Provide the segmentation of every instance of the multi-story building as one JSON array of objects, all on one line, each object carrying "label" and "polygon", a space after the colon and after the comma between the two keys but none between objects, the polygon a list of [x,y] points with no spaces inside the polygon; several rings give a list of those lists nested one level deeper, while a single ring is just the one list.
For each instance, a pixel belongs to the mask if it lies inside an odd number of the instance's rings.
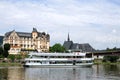
[{"label": "multi-story building", "polygon": [[9,54],[18,54],[18,53],[22,51],[20,50],[27,50],[25,51],[29,50],[27,51],[32,50],[37,50],[39,52],[48,52],[49,50],[50,39],[50,35],[45,33],[46,32],[38,32],[36,28],[33,28],[33,31],[31,33],[23,32],[16,32],[15,30],[5,33],[5,35],[3,41],[3,46],[5,43],[9,43],[11,47],[9,51]]}]

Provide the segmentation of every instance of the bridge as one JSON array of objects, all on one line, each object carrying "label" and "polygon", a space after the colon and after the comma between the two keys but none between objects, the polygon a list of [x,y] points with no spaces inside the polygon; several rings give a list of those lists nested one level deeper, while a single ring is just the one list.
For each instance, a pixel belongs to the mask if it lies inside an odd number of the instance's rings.
[{"label": "bridge", "polygon": [[120,56],[120,50],[107,51],[103,51],[105,50],[101,51],[98,51],[87,53],[87,56],[91,56],[91,55],[95,58],[103,58],[105,56]]}]

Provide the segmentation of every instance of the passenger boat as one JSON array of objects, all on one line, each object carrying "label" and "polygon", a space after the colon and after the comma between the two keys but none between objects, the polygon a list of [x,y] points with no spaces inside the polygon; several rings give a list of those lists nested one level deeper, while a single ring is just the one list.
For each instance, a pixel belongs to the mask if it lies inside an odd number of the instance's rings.
[{"label": "passenger boat", "polygon": [[87,66],[91,66],[93,64],[93,60],[94,60],[92,57],[88,58],[86,57],[86,53],[82,53],[78,52],[80,53],[76,52],[78,53],[74,52],[76,53],[30,53],[28,58],[25,58],[24,62],[25,60],[24,66],[27,67],[74,67]]}]

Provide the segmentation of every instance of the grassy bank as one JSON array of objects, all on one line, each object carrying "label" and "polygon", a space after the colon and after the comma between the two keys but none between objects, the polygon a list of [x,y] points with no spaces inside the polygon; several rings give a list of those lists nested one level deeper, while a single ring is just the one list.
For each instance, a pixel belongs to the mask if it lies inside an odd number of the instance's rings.
[{"label": "grassy bank", "polygon": [[17,66],[21,67],[23,65],[20,63],[0,63],[0,67],[8,67]]},{"label": "grassy bank", "polygon": [[120,62],[104,62],[101,60],[94,60],[94,64],[97,65],[98,64],[102,64],[113,65],[120,64]]},{"label": "grassy bank", "polygon": [[113,62],[115,63],[107,62],[95,62],[94,65],[98,65],[99,63],[99,65],[102,64],[113,65],[120,64],[120,62]]}]

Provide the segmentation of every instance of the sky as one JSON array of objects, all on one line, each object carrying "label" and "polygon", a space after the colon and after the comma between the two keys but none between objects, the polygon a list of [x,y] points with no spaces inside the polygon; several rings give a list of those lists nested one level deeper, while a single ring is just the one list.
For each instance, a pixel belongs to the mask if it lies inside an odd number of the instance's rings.
[{"label": "sky", "polygon": [[120,48],[120,0],[0,0],[0,35],[4,35],[7,32],[14,30],[20,32],[32,32],[33,27],[37,29],[40,32],[45,32],[49,34],[50,34],[50,46],[54,45],[55,43],[59,43],[63,44],[67,39],[68,34],[69,32],[70,38],[74,43],[81,43],[79,44],[85,43],[89,43],[93,48],[97,49],[101,49],[112,48],[116,47]]}]

